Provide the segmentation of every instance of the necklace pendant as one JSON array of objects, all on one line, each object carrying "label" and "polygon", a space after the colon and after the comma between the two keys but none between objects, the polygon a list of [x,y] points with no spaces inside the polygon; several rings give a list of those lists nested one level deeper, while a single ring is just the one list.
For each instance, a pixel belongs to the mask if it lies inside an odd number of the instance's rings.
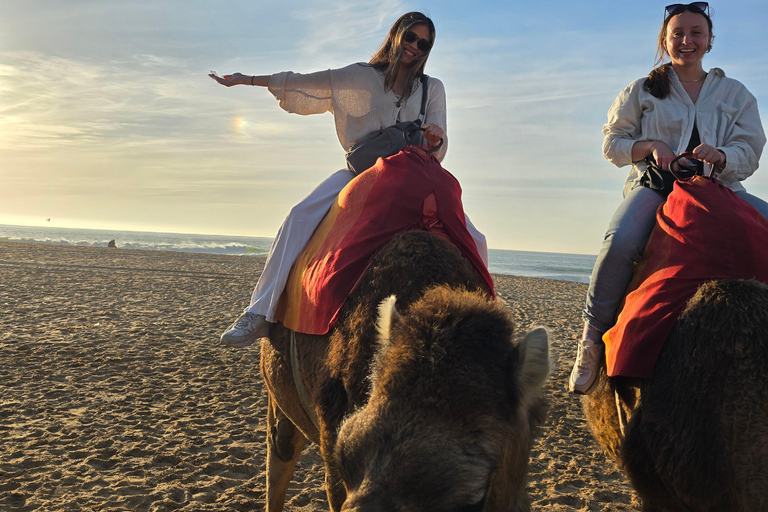
[{"label": "necklace pendant", "polygon": [[694,83],[699,82],[706,78],[708,74],[705,71],[705,74],[701,77],[699,79],[693,80],[684,80],[678,79],[683,83]]}]

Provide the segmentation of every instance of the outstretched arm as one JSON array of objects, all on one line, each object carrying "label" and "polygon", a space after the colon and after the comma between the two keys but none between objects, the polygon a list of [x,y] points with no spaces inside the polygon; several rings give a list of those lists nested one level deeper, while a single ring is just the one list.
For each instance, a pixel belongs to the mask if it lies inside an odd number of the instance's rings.
[{"label": "outstretched arm", "polygon": [[280,107],[289,112],[303,115],[324,113],[332,110],[332,100],[331,69],[309,74],[301,74],[290,72],[284,72],[271,75],[257,75],[253,76],[236,73],[229,75],[219,76],[214,70],[208,75],[219,84],[229,87],[236,85],[249,85],[267,87],[280,103]]},{"label": "outstretched arm", "polygon": [[213,71],[208,75],[217,82],[222,85],[229,87],[236,85],[249,85],[267,87],[269,84],[270,75],[257,75],[259,76],[245,75],[240,73],[236,73],[229,75],[219,76]]}]

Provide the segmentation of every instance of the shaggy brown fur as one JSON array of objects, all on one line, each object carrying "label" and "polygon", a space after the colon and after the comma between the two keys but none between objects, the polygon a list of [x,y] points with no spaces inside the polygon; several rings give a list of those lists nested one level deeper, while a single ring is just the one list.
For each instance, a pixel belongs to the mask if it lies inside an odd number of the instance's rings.
[{"label": "shaggy brown fur", "polygon": [[602,380],[598,391],[584,399],[587,419],[596,437],[623,465],[643,502],[644,511],[684,511],[707,512],[768,510],[768,286],[754,281],[713,281],[703,285],[692,299],[668,338],[657,363],[652,378],[639,384],[641,406],[634,408],[623,443],[619,432],[613,389],[630,389],[625,383]]},{"label": "shaggy brown fur", "polygon": [[[341,318],[330,337],[301,336],[297,343],[303,382],[309,393],[321,427],[317,431],[301,407],[290,373],[287,331],[277,326],[271,340],[262,340],[262,371],[270,394],[270,427],[274,432],[268,445],[268,512],[280,511],[297,457],[306,439],[319,442],[326,466],[326,485],[332,511],[498,511],[527,510],[524,481],[534,428],[542,419],[543,407],[539,394],[548,370],[546,334],[542,329],[532,332],[521,347],[512,343],[513,325],[507,313],[483,295],[477,274],[452,246],[427,232],[411,232],[396,237],[378,254],[360,284],[345,305]],[[377,328],[378,304],[394,293],[400,314],[384,306],[383,334]]]}]

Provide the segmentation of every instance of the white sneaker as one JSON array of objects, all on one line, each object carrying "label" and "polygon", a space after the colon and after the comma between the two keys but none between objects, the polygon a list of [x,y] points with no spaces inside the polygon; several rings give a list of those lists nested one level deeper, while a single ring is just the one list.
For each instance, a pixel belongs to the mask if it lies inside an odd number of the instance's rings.
[{"label": "white sneaker", "polygon": [[249,346],[257,339],[268,336],[271,325],[266,319],[264,315],[257,315],[249,312],[245,312],[220,336],[221,344],[231,347],[237,348],[241,348]]},{"label": "white sneaker", "polygon": [[604,344],[590,340],[581,340],[577,349],[577,357],[569,379],[569,389],[572,393],[581,394],[590,394],[596,386],[598,380],[600,365],[604,350]]}]

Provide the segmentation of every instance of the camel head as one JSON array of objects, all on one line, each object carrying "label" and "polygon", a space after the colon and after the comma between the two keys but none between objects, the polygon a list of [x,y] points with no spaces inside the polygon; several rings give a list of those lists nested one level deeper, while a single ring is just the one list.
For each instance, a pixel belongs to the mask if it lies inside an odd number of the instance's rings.
[{"label": "camel head", "polygon": [[371,393],[369,401],[342,424],[333,458],[346,488],[345,512],[416,510],[450,512],[527,510],[524,482],[535,427],[542,421],[544,406],[539,394],[549,372],[548,337],[543,327],[531,331],[519,345],[513,342],[514,326],[507,312],[481,293],[436,286],[400,315],[393,296],[383,302],[379,309],[379,344],[371,375]]}]

